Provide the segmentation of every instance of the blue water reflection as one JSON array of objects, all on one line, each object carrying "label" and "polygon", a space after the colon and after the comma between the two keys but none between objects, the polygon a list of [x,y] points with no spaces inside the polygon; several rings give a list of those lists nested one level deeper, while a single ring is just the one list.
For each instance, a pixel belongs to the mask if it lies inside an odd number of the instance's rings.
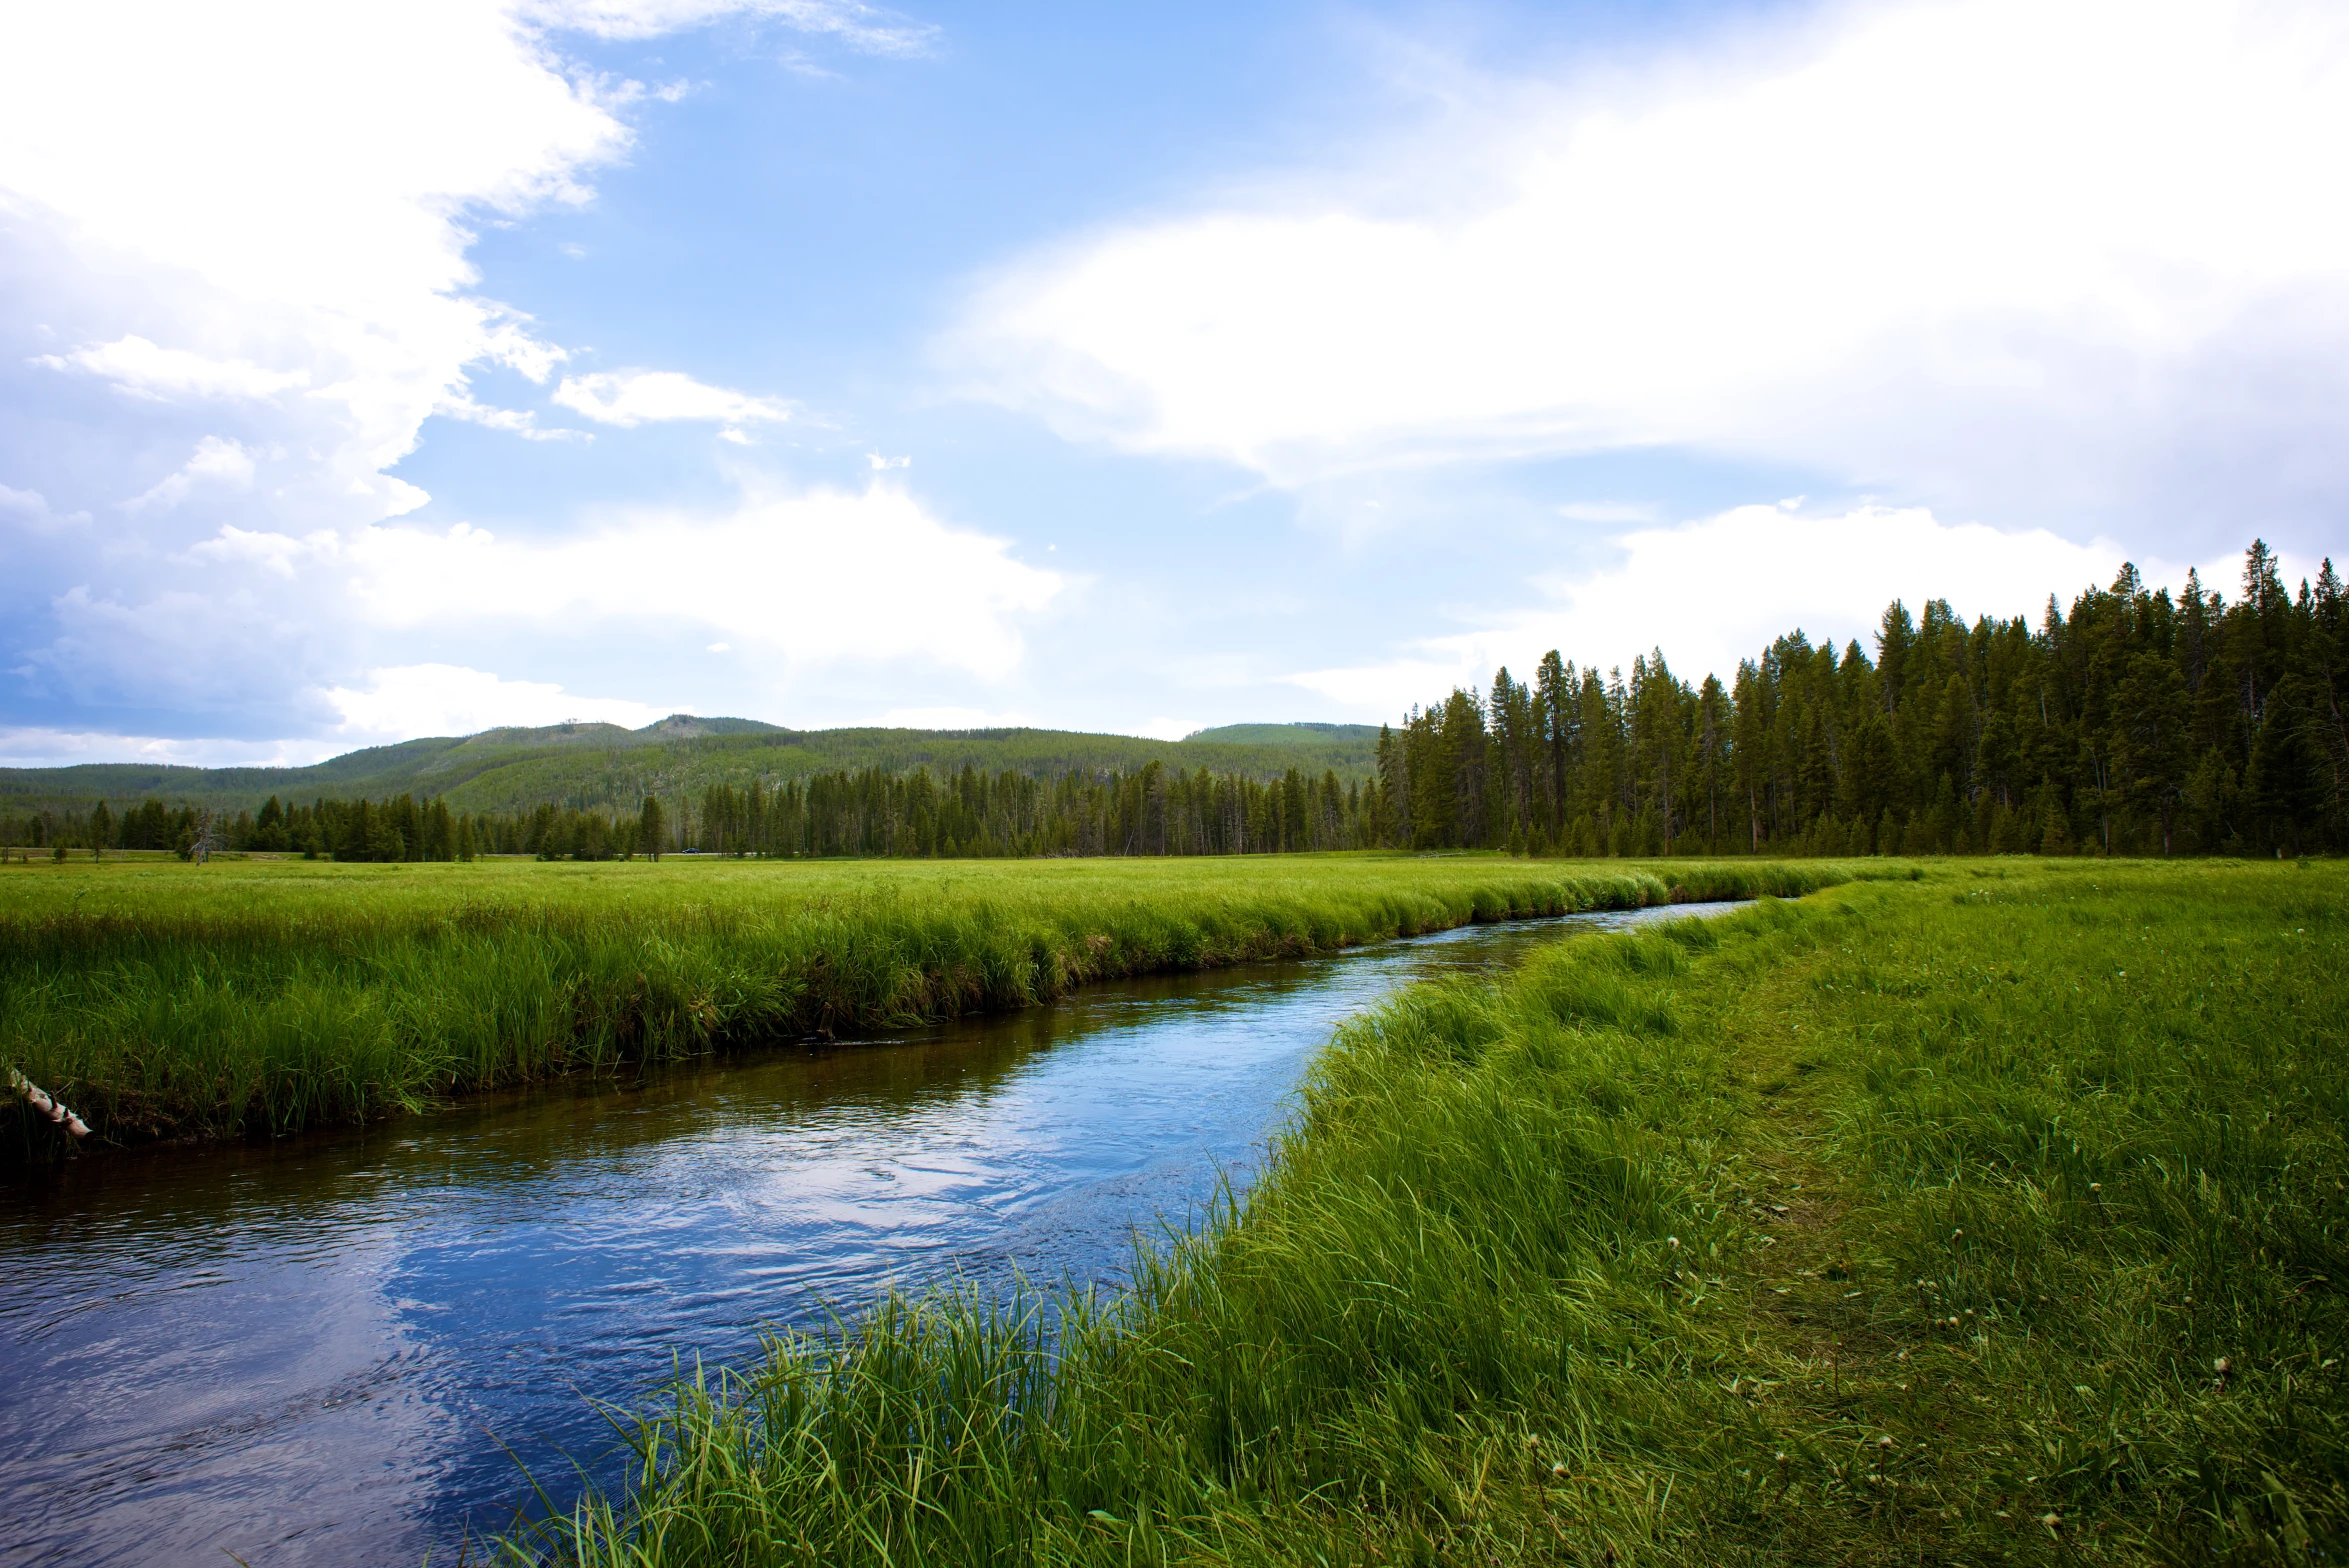
[{"label": "blue water reflection", "polygon": [[463,1537],[509,1519],[522,1459],[559,1498],[576,1490],[574,1463],[608,1475],[615,1439],[589,1397],[637,1399],[669,1373],[672,1356],[738,1359],[765,1325],[818,1321],[828,1302],[852,1311],[885,1282],[1115,1280],[1136,1229],[1196,1213],[1226,1173],[1243,1186],[1306,1060],[1340,1020],[1421,976],[1499,966],[1568,933],[1692,908],[1466,928],[1328,959],[1098,986],[1052,1006],[844,1050],[780,1052],[661,1074],[638,1086],[566,1085],[368,1131],[257,1147],[83,1160],[0,1192],[0,1563],[222,1563],[224,1548],[261,1565],[452,1560]]}]

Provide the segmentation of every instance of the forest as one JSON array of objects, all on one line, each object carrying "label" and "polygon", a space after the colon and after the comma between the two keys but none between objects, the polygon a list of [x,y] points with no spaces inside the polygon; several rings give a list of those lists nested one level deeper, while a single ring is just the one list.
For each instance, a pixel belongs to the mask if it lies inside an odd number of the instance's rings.
[{"label": "forest", "polygon": [[2051,595],[2040,624],[1983,617],[1968,626],[1945,600],[1928,601],[1920,618],[1895,601],[1882,615],[1872,660],[1854,640],[1839,651],[1791,632],[1740,666],[1729,686],[1712,676],[1691,688],[1654,652],[1602,677],[1548,653],[1527,682],[1500,670],[1487,697],[1461,690],[1419,711],[1379,744],[1383,840],[1422,847],[1483,846],[1580,855],[1965,853],[2298,854],[2343,847],[2349,616],[2329,557],[2314,584],[2288,591],[2264,542],[2247,550],[2241,596],[2231,605],[2191,573],[2180,593],[2147,588],[2133,565],[2063,609]]},{"label": "forest", "polygon": [[778,858],[1236,854],[1344,849],[1506,849],[1531,855],[2312,854],[2346,844],[2348,618],[2333,563],[2289,591],[2264,543],[2253,543],[2234,602],[2190,574],[2178,593],[2146,587],[2134,566],[2041,617],[1964,621],[1945,599],[1886,608],[1869,652],[1784,634],[1733,674],[1689,684],[1655,650],[1605,674],[1546,653],[1527,680],[1500,669],[1487,690],[1457,689],[1380,730],[1369,777],[1147,761],[1136,767],[897,768],[883,762],[646,795],[633,810],[545,801],[508,811],[452,811],[444,798],[333,799],[235,814],[185,804],[0,813],[0,847],[68,849],[262,850],[355,861],[460,860],[487,853],[590,860],[681,851]]}]

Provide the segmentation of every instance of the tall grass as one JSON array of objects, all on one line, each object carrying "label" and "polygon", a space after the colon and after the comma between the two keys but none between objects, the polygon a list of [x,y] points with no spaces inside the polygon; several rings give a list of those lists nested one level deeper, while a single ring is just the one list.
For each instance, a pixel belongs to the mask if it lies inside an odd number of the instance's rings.
[{"label": "tall grass", "polygon": [[[1832,865],[1664,864],[1650,868],[1559,866],[1496,857],[1331,856],[1229,861],[802,865],[677,863],[585,866],[33,865],[0,870],[0,1058],[72,1104],[104,1142],[279,1132],[406,1111],[466,1090],[814,1035],[846,1035],[1046,1000],[1090,979],[1310,953],[1472,921],[1801,890],[1846,874]],[[38,1156],[59,1146],[47,1124],[0,1114],[0,1158]]]},{"label": "tall grass", "polygon": [[1987,868],[1558,946],[1504,982],[1432,982],[1341,1032],[1307,1084],[1296,1122],[1247,1202],[1168,1246],[1140,1250],[1132,1291],[1112,1297],[896,1297],[825,1334],[774,1340],[754,1365],[688,1381],[635,1435],[640,1463],[625,1495],[589,1497],[498,1544],[509,1559],[616,1565],[839,1563],[2325,1561],[2349,1544],[2344,1228],[2345,883],[2339,868]]}]

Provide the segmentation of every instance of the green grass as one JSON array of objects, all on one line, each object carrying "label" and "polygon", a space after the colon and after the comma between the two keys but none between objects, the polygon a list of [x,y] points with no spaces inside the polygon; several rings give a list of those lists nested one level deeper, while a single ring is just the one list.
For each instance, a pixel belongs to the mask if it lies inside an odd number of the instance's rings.
[{"label": "green grass", "polygon": [[[1476,920],[1817,887],[1848,873],[1831,866],[1533,863],[1494,856],[1346,856],[1142,861],[499,863],[366,866],[311,862],[39,861],[0,868],[0,1057],[86,1118],[97,1143],[274,1133],[407,1111],[470,1090],[819,1034],[850,1035],[970,1012],[1030,1005],[1093,978],[1304,954]],[[21,1106],[0,1115],[0,1159],[54,1155],[58,1135]]]},{"label": "green grass", "polygon": [[669,1413],[639,1426],[636,1483],[503,1543],[512,1558],[603,1564],[2325,1562],[2349,1546],[2349,1313],[2344,1312],[2349,877],[2340,866],[1955,863],[1913,882],[1854,884],[1721,920],[1562,943],[1505,981],[1427,984],[1342,1031],[1310,1077],[1297,1121],[1247,1202],[1140,1263],[1130,1295],[1070,1300],[893,1299],[829,1334],[774,1342],[759,1363],[682,1386]]}]

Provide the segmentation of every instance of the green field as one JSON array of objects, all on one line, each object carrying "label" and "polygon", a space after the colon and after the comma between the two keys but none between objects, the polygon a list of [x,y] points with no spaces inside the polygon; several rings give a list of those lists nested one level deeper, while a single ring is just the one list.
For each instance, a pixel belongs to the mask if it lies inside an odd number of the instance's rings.
[{"label": "green field", "polygon": [[508,1544],[515,1558],[605,1564],[1330,1563],[2323,1563],[2349,1548],[2349,1159],[2341,1124],[2349,1092],[2349,872],[2337,865],[1957,862],[1725,918],[1564,942],[1506,981],[1428,984],[1344,1030],[1313,1071],[1298,1120],[1247,1202],[1140,1269],[1131,1295],[1073,1302],[890,1301],[829,1337],[774,1343],[765,1362],[682,1390],[673,1415],[643,1427],[640,1487]]},{"label": "green field", "polygon": [[[299,861],[39,860],[0,867],[0,1058],[87,1119],[97,1146],[163,1138],[270,1134],[409,1111],[469,1090],[817,1035],[847,1036],[970,1012],[1025,1006],[1093,978],[1304,954],[1476,920],[1814,888],[1848,874],[1830,864],[1567,864],[1485,855],[1358,855],[972,862],[499,862],[362,865]],[[54,1156],[60,1136],[18,1101],[0,1120],[0,1159]]]}]

